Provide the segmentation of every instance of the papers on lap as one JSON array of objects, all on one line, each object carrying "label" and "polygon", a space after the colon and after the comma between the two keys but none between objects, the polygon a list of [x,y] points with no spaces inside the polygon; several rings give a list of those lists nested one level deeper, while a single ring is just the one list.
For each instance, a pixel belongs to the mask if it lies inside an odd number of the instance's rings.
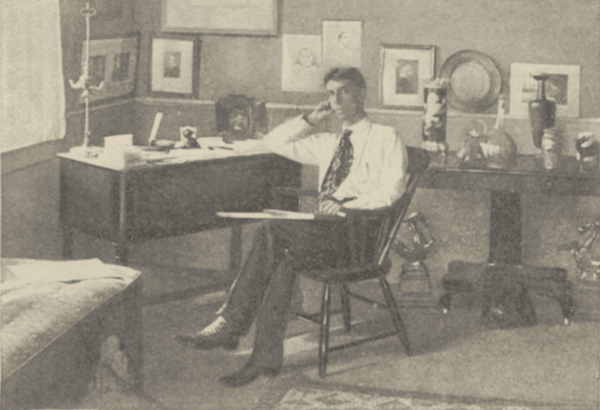
[{"label": "papers on lap", "polygon": [[317,214],[301,212],[287,211],[272,209],[266,209],[262,212],[217,212],[217,216],[226,218],[249,219],[276,219],[299,220],[322,220],[326,219],[333,220],[345,217],[344,213],[340,212],[336,215]]}]

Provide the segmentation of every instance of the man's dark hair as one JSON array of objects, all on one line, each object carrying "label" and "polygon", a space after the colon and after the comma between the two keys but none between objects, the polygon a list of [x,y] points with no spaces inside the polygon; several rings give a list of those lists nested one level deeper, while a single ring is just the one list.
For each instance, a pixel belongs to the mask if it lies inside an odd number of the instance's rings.
[{"label": "man's dark hair", "polygon": [[326,86],[329,81],[348,81],[359,87],[359,88],[366,89],[366,82],[363,76],[360,71],[356,68],[352,67],[339,67],[331,70],[324,78],[324,83]]}]

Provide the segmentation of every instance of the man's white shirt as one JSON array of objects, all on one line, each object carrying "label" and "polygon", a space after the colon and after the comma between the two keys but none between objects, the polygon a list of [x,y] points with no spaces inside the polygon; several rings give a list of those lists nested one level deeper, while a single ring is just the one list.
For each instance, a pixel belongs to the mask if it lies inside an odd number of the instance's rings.
[{"label": "man's white shirt", "polygon": [[[405,189],[407,160],[406,147],[393,127],[373,123],[369,118],[364,119],[350,126],[344,126],[343,130],[351,130],[350,140],[353,146],[353,161],[349,174],[332,196],[339,200],[346,198],[357,198],[344,204],[345,208],[374,209],[390,205],[401,196]],[[317,165],[319,169],[319,187],[320,187],[343,133],[322,133],[310,134],[313,128],[300,116],[273,129],[265,138],[266,145],[274,152],[290,159],[304,164]]]}]

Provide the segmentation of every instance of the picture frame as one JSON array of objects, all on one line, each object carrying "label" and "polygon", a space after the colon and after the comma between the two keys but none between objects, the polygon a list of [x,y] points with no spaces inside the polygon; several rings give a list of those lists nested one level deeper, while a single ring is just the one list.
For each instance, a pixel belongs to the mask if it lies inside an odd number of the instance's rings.
[{"label": "picture frame", "polygon": [[120,19],[122,16],[123,4],[123,0],[95,0],[95,8],[97,11],[96,15],[94,16],[94,20],[111,21]]},{"label": "picture frame", "polygon": [[511,63],[510,70],[510,114],[518,116],[529,116],[528,103],[537,98],[537,82],[532,76],[538,74],[547,74],[550,78],[545,82],[546,98],[556,101],[556,116],[578,118],[580,107],[580,65],[557,65],[545,64]]},{"label": "picture frame", "polygon": [[362,64],[362,36],[363,20],[322,20],[322,54],[323,66],[326,72],[335,67],[353,67],[360,68]]},{"label": "picture frame", "polygon": [[265,36],[277,36],[279,29],[278,25],[279,15],[279,0],[161,0],[161,27],[163,32],[173,32],[196,33],[245,35]]},{"label": "picture frame", "polygon": [[150,94],[155,97],[198,98],[201,39],[195,36],[177,35],[167,34],[169,35],[156,35],[152,37],[151,42]]},{"label": "picture frame", "polygon": [[424,109],[424,97],[423,84],[435,77],[435,57],[436,47],[431,45],[400,45],[382,44],[380,48],[380,104],[384,107],[411,110]]},{"label": "picture frame", "polygon": [[226,142],[230,142],[238,140],[255,139],[260,133],[267,134],[267,121],[266,106],[264,102],[257,102],[254,98],[236,94],[230,94],[225,97],[219,98],[215,106],[217,130]]},{"label": "picture frame", "polygon": [[[134,95],[137,77],[139,56],[139,33],[133,33],[125,38],[99,39],[91,39],[89,46],[89,64],[88,73],[90,78],[89,83],[91,90],[89,97],[89,103],[102,103],[122,98],[128,98]],[[83,72],[86,62],[87,48],[85,40],[82,45],[81,72]],[[85,101],[82,95],[79,100],[82,105]]]}]

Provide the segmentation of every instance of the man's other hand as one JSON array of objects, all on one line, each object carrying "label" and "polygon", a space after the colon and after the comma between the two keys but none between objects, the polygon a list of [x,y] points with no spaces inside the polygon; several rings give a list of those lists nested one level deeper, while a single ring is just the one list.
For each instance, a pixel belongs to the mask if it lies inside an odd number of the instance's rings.
[{"label": "man's other hand", "polygon": [[342,209],[343,205],[342,201],[340,201],[328,196],[321,200],[319,207],[319,213],[326,214],[335,215]]}]

